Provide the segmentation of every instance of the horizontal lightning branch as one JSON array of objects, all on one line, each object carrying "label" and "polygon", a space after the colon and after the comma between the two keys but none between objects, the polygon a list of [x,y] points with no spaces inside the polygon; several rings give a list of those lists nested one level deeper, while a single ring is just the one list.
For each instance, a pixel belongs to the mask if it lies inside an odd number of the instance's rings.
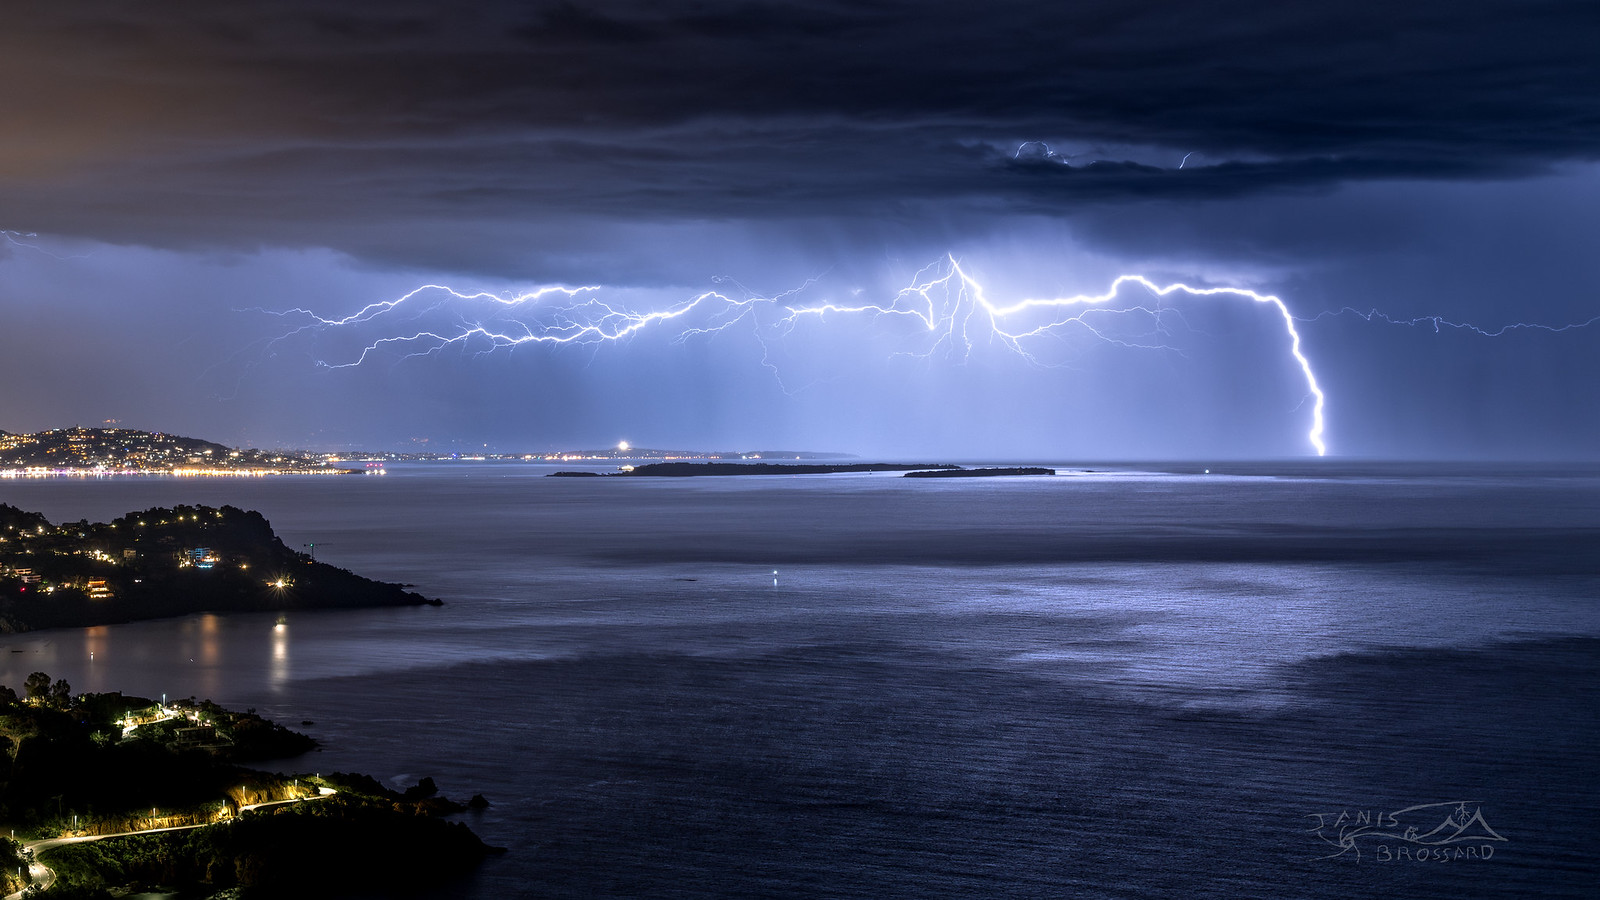
[{"label": "horizontal lightning branch", "polygon": [[1338,310],[1325,311],[1315,316],[1298,319],[1302,322],[1315,322],[1323,319],[1351,315],[1362,319],[1369,323],[1378,322],[1399,326],[1431,328],[1435,333],[1451,330],[1463,331],[1491,338],[1500,337],[1520,331],[1538,331],[1558,333],[1581,329],[1600,323],[1600,314],[1586,320],[1559,325],[1523,322],[1518,322],[1502,325],[1496,328],[1485,328],[1471,323],[1454,321],[1438,316],[1421,316],[1410,318],[1395,318],[1375,309],[1364,312],[1352,307],[1344,307]]},{"label": "horizontal lightning branch", "polygon": [[[1240,288],[1160,284],[1140,275],[1120,275],[1104,293],[996,303],[952,255],[918,270],[911,283],[886,300],[869,303],[822,302],[804,305],[798,298],[813,283],[770,297],[754,294],[728,279],[719,280],[730,289],[708,291],[660,310],[634,310],[602,299],[600,286],[546,287],[512,296],[460,292],[442,285],[424,285],[394,300],[372,303],[344,317],[326,317],[304,308],[265,312],[304,323],[272,340],[273,344],[306,334],[367,334],[365,344],[340,361],[318,360],[326,368],[358,367],[377,357],[405,359],[436,354],[451,348],[485,353],[525,345],[594,345],[625,341],[648,329],[660,329],[680,340],[722,332],[737,326],[749,329],[762,344],[790,333],[803,321],[873,324],[893,320],[924,335],[922,357],[942,353],[965,360],[979,338],[996,343],[1032,363],[1042,365],[1032,346],[1073,329],[1113,345],[1144,349],[1165,349],[1161,342],[1130,339],[1107,326],[1118,317],[1139,316],[1151,321],[1156,336],[1164,332],[1166,317],[1176,313],[1162,304],[1177,298],[1245,301],[1267,307],[1282,324],[1289,354],[1303,377],[1312,408],[1307,441],[1319,456],[1327,452],[1323,437],[1325,396],[1304,352],[1294,317],[1280,298]],[[1124,292],[1144,296],[1146,303],[1122,300]]]}]

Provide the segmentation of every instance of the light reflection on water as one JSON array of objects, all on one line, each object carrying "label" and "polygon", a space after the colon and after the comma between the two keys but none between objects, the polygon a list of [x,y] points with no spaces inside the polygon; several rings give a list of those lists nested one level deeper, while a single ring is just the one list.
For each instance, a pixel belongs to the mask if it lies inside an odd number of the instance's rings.
[{"label": "light reflection on water", "polygon": [[272,644],[271,663],[269,671],[269,684],[275,690],[281,690],[290,679],[291,674],[289,650],[290,642],[287,622],[280,617],[280,621],[275,622],[272,633]]},{"label": "light reflection on water", "polygon": [[1280,668],[1312,657],[1392,646],[1474,646],[1501,639],[1600,633],[1600,614],[1583,586],[1548,585],[1536,592],[1520,581],[1456,578],[1430,567],[1390,568],[1375,574],[1353,566],[1199,564],[984,568],[787,566],[776,589],[767,570],[728,566],[616,567],[600,572],[554,566],[528,579],[521,596],[458,599],[439,608],[234,615],[213,615],[0,638],[0,682],[17,687],[31,670],[68,678],[77,691],[163,692],[232,702],[291,702],[294,682],[483,662],[574,658],[598,652],[734,657],[826,646],[866,636],[975,666],[1023,669],[1033,675],[1093,684],[1097,690],[1230,703],[1283,702],[1274,685]]}]

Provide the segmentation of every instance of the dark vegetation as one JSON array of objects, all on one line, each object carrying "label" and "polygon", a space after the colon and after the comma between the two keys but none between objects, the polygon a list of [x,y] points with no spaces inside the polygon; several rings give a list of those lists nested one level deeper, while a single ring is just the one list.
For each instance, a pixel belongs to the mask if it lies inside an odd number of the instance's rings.
[{"label": "dark vegetation", "polygon": [[27,883],[20,874],[29,863],[23,853],[23,848],[20,842],[8,837],[0,837],[0,891],[7,895],[26,887]]},{"label": "dark vegetation", "polygon": [[287,797],[291,780],[238,767],[236,762],[298,755],[315,747],[315,741],[263,719],[250,711],[236,714],[207,701],[181,700],[170,707],[179,717],[136,727],[125,737],[123,724],[157,718],[160,709],[153,700],[114,693],[73,695],[68,683],[36,672],[25,681],[23,697],[0,685],[0,819],[26,833],[54,834],[75,824],[84,833],[105,833],[147,826],[153,818],[181,825],[250,803]]},{"label": "dark vegetation", "polygon": [[[24,697],[0,685],[0,818],[20,836],[101,835],[193,824],[209,827],[123,837],[42,849],[38,858],[59,876],[49,897],[110,897],[132,889],[159,885],[178,889],[182,897],[203,897],[230,890],[242,897],[388,895],[434,886],[466,870],[491,851],[467,827],[440,818],[468,808],[440,796],[430,778],[399,794],[366,775],[288,776],[239,767],[240,760],[274,758],[305,752],[315,742],[247,711],[239,713],[191,697],[164,709],[147,699],[112,693],[73,696],[67,683],[36,672],[24,684]],[[13,874],[22,865],[17,846],[0,841],[0,860]],[[303,802],[240,812],[243,806],[284,800]]]},{"label": "dark vegetation", "polygon": [[491,851],[467,826],[424,815],[397,812],[391,802],[340,794],[325,799],[250,812],[238,819],[204,829],[118,838],[57,848],[44,853],[40,860],[55,869],[60,880],[48,896],[108,898],[107,887],[157,885],[177,888],[183,897],[201,897],[236,888],[240,897],[314,897],[397,896],[437,888],[469,870]]},{"label": "dark vegetation", "polygon": [[[315,749],[317,741],[307,736],[290,730],[256,714],[253,709],[241,713],[228,710],[208,700],[198,701],[192,698],[174,701],[170,707],[180,712],[183,718],[154,722],[138,726],[130,737],[151,740],[166,746],[202,746],[216,756],[231,762],[244,762],[290,758]],[[90,698],[121,698],[120,694],[85,695],[86,701]],[[196,727],[207,730],[196,733]]]},{"label": "dark vegetation", "polygon": [[40,515],[0,504],[0,632],[116,623],[205,611],[270,611],[437,603],[394,584],[373,581],[285,547],[261,513],[231,507],[176,506],[130,513],[111,522],[52,525]]}]

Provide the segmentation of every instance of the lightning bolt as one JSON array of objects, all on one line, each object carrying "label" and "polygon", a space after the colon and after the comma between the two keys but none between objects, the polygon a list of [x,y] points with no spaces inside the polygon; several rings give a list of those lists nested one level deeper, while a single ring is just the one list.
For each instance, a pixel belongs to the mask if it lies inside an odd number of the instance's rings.
[{"label": "lightning bolt", "polygon": [[[1081,154],[1065,154],[1058,151],[1045,141],[1037,140],[1028,140],[1020,143],[1012,153],[1011,160],[1016,163],[1026,159],[1031,162],[1044,161],[1067,167],[1073,167],[1074,160],[1080,158]],[[1175,170],[1183,170],[1192,156],[1200,151],[1188,151],[1183,156]],[[1090,166],[1101,161],[1101,159],[1090,160]],[[1123,161],[1135,161],[1135,159],[1126,159]]]},{"label": "lightning bolt", "polygon": [[[808,320],[903,321],[927,339],[915,356],[968,359],[979,339],[991,341],[1034,365],[1048,366],[1033,347],[1076,330],[1117,347],[1171,350],[1162,340],[1168,318],[1179,314],[1166,303],[1175,298],[1243,301],[1268,307],[1282,323],[1289,354],[1302,375],[1312,412],[1307,441],[1319,456],[1325,454],[1324,393],[1303,347],[1295,318],[1281,298],[1241,288],[1161,284],[1141,275],[1121,275],[1102,293],[996,302],[953,255],[923,267],[895,295],[878,301],[801,303],[800,298],[817,280],[768,297],[727,278],[713,279],[718,287],[662,308],[638,310],[604,298],[601,286],[548,286],[509,296],[485,292],[465,293],[440,284],[423,285],[393,300],[371,303],[346,316],[328,317],[304,308],[257,311],[302,322],[269,342],[269,346],[302,335],[380,328],[388,331],[338,360],[317,359],[318,365],[332,369],[362,366],[378,356],[406,359],[435,355],[452,348],[483,354],[530,344],[592,346],[626,341],[649,329],[662,329],[680,342],[741,327],[753,333],[765,350]],[[1150,322],[1149,339],[1130,338],[1112,324],[1132,316]],[[1143,293],[1145,301],[1123,301],[1123,294]],[[778,374],[769,352],[762,363]]]},{"label": "lightning bolt", "polygon": [[1485,337],[1498,338],[1519,331],[1541,331],[1551,333],[1559,333],[1586,328],[1600,322],[1600,314],[1586,320],[1557,325],[1527,322],[1516,322],[1493,328],[1487,328],[1468,322],[1455,321],[1439,316],[1421,316],[1409,318],[1396,318],[1375,309],[1364,312],[1352,307],[1344,307],[1338,310],[1324,311],[1315,316],[1298,319],[1309,324],[1327,318],[1335,318],[1346,315],[1354,315],[1369,323],[1379,322],[1392,325],[1408,327],[1427,327],[1438,333],[1448,330],[1465,331]]},{"label": "lightning bolt", "polygon": [[23,232],[6,229],[0,229],[0,237],[9,245],[28,250],[40,255],[59,261],[68,262],[90,258],[91,254],[78,254],[63,256],[49,251],[30,241],[39,239],[40,235],[34,232]]}]

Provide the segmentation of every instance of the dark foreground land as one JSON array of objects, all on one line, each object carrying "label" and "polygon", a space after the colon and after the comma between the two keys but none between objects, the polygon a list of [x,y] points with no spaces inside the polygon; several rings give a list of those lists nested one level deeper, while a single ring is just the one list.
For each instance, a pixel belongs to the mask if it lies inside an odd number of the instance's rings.
[{"label": "dark foreground land", "polygon": [[[0,819],[6,832],[28,842],[0,838],[0,893],[51,882],[48,897],[104,898],[158,887],[182,897],[392,896],[444,884],[468,871],[492,851],[467,826],[441,818],[468,808],[438,796],[430,778],[400,794],[363,775],[270,773],[242,767],[240,761],[299,755],[316,746],[313,740],[247,712],[239,714],[193,698],[167,706],[117,693],[73,695],[67,684],[37,672],[26,680],[25,699],[0,686]],[[28,855],[35,852],[44,869],[29,866]]]},{"label": "dark foreground land", "polygon": [[0,504],[0,634],[55,627],[81,627],[212,611],[244,612],[439,604],[396,584],[373,581],[285,547],[261,513],[231,507],[176,506],[130,513],[109,523],[80,522],[54,525],[39,514]]}]

